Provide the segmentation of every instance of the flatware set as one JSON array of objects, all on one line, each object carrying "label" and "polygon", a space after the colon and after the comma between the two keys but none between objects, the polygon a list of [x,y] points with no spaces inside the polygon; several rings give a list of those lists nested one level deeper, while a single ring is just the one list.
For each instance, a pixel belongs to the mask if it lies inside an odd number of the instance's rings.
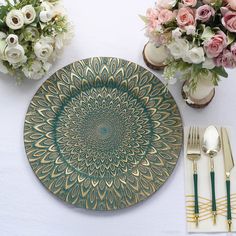
[{"label": "flatware set", "polygon": [[216,193],[217,183],[215,183],[215,174],[216,176],[215,169],[214,158],[217,158],[218,154],[222,148],[224,160],[224,168],[226,179],[227,205],[227,220],[228,232],[232,231],[232,220],[231,197],[231,192],[230,188],[231,184],[230,178],[231,172],[234,167],[234,162],[230,142],[228,134],[227,129],[222,127],[219,134],[217,127],[210,126],[204,130],[203,138],[200,134],[199,127],[190,127],[188,136],[187,149],[187,158],[192,161],[193,165],[193,171],[194,205],[194,220],[197,228],[199,223],[199,218],[200,212],[198,196],[198,183],[199,185],[198,177],[199,175],[197,161],[201,158],[202,152],[209,158],[210,173],[211,191],[211,207],[213,222],[214,225],[217,224],[217,210]]}]

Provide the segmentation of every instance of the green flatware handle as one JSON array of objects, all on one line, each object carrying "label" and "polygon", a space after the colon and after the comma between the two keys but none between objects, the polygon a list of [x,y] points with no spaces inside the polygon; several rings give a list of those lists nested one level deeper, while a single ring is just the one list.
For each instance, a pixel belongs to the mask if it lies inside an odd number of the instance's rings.
[{"label": "green flatware handle", "polygon": [[195,214],[199,214],[199,210],[198,195],[198,174],[196,173],[193,174],[194,182],[194,193],[195,205],[194,210],[195,208]]},{"label": "green flatware handle", "polygon": [[226,180],[227,197],[227,220],[231,220],[230,221],[232,220],[231,210],[231,206],[230,191],[230,180]]},{"label": "green flatware handle", "polygon": [[212,212],[216,212],[217,208],[216,205],[216,201],[215,186],[215,173],[216,172],[212,171],[210,173],[211,178],[211,182],[212,196]]}]

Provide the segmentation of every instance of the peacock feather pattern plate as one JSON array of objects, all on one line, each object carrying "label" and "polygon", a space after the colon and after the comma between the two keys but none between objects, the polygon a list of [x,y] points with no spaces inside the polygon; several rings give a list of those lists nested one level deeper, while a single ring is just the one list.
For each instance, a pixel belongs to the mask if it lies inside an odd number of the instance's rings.
[{"label": "peacock feather pattern plate", "polygon": [[35,95],[30,104],[25,120],[24,139],[27,156],[33,170],[39,179],[48,190],[64,201],[78,207],[96,210],[115,210],[131,206],[145,199],[158,190],[165,182],[172,172],[177,162],[182,145],[182,123],[180,114],[176,104],[170,93],[165,91],[165,86],[149,71],[131,62],[115,58],[105,58],[101,57],[82,60],[71,64],[60,70],[44,83]]}]

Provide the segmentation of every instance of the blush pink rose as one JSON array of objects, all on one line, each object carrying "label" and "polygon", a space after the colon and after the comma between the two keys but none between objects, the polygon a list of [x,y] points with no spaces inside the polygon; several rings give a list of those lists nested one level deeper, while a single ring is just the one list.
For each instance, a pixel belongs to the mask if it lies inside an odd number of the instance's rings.
[{"label": "blush pink rose", "polygon": [[197,3],[197,0],[182,0],[182,4],[185,6],[195,7]]},{"label": "blush pink rose", "polygon": [[230,50],[226,49],[225,51],[224,49],[222,60],[222,66],[226,68],[235,68],[236,66],[236,62],[233,55]]},{"label": "blush pink rose", "polygon": [[236,43],[233,43],[230,48],[232,54],[236,62]]},{"label": "blush pink rose", "polygon": [[224,32],[220,31],[218,31],[216,35],[215,35],[210,39],[205,41],[204,44],[204,49],[206,53],[207,57],[211,58],[215,58],[215,57],[219,56],[220,53],[226,48],[227,44],[227,38]]},{"label": "blush pink rose", "polygon": [[222,8],[221,11],[223,15],[223,16],[222,20],[221,20],[224,27],[231,32],[232,32],[236,33],[236,12],[228,11],[224,8]]},{"label": "blush pink rose", "polygon": [[234,0],[226,0],[227,4],[229,8],[236,11],[236,1]]},{"label": "blush pink rose", "polygon": [[195,11],[192,9],[188,7],[182,7],[184,8],[180,8],[177,14],[177,18],[176,16],[177,22],[180,28],[185,28],[187,26],[191,25],[195,25],[196,21],[195,20]]},{"label": "blush pink rose", "polygon": [[150,8],[148,10],[147,8],[146,16],[148,20],[153,20],[158,18],[158,11],[156,9]]},{"label": "blush pink rose", "polygon": [[223,56],[223,52],[217,57],[213,58],[214,63],[216,66],[217,67],[221,67],[222,65]]},{"label": "blush pink rose", "polygon": [[198,8],[197,7],[196,14],[196,19],[201,21],[203,22],[207,22],[211,17],[215,15],[215,11],[210,5],[204,4],[206,5],[203,5]]},{"label": "blush pink rose", "polygon": [[172,20],[176,17],[176,13],[171,11],[172,10],[165,9],[161,9],[163,10],[160,10],[158,17],[159,21],[162,23],[168,22]]}]

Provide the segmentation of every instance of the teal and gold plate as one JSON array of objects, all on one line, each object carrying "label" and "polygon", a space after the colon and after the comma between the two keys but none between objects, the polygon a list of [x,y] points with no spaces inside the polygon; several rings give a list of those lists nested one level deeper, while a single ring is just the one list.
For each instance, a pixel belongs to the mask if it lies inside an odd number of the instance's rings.
[{"label": "teal and gold plate", "polygon": [[60,70],[45,82],[37,92],[31,102],[25,119],[24,138],[26,152],[32,169],[44,186],[51,192],[64,201],[77,207],[95,210],[114,210],[128,207],[146,199],[160,188],[166,181],[171,174],[177,162],[182,145],[183,138],[182,121],[177,105],[169,92],[165,90],[165,86],[152,73],[136,64],[121,59],[100,57],[82,60],[69,65]]}]

